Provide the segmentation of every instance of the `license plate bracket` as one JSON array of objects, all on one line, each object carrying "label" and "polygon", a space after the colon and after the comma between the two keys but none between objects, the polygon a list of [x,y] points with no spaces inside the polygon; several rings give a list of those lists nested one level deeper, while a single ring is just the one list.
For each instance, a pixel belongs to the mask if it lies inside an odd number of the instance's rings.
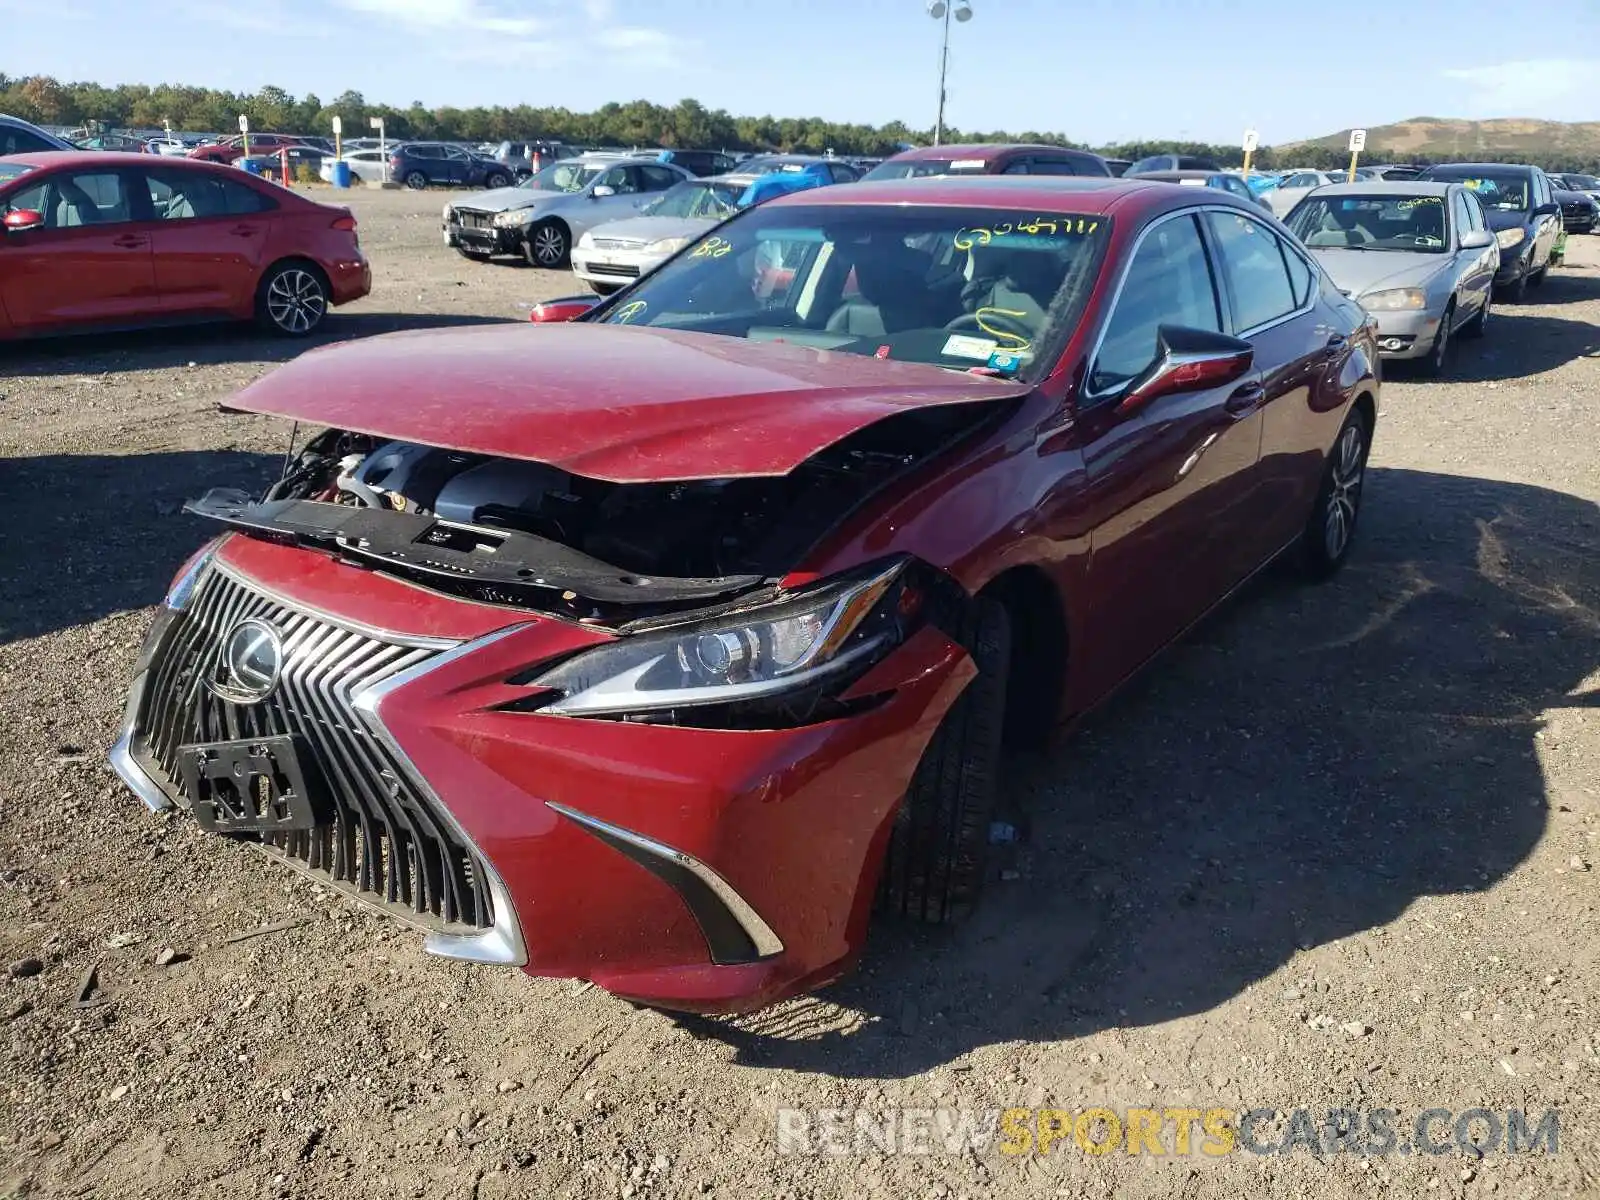
[{"label": "license plate bracket", "polygon": [[186,794],[191,798],[192,812],[199,826],[211,832],[227,834],[267,834],[316,828],[323,805],[319,778],[304,768],[300,745],[294,735],[276,735],[222,742],[186,745],[179,748],[179,767]]}]

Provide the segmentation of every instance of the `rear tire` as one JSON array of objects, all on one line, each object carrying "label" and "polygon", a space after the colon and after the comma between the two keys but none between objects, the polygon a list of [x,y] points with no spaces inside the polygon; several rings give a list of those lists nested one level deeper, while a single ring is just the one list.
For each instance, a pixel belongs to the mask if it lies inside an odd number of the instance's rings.
[{"label": "rear tire", "polygon": [[504,188],[510,186],[510,179],[506,174],[499,172],[489,173],[486,179],[486,187],[490,190],[494,190]]},{"label": "rear tire", "polygon": [[1331,577],[1345,564],[1355,538],[1366,465],[1369,452],[1371,431],[1367,418],[1359,408],[1353,408],[1347,417],[1328,457],[1322,482],[1300,540],[1300,556],[1303,573],[1311,580],[1320,581]]},{"label": "rear tire", "polygon": [[880,907],[889,913],[935,924],[958,921],[972,910],[983,887],[992,815],[994,811],[1011,651],[1011,622],[1006,608],[995,600],[978,599],[961,633],[978,673],[945,716],[925,750],[897,814],[886,855],[879,894]]},{"label": "rear tire", "polygon": [[304,337],[314,332],[323,322],[331,302],[329,285],[324,275],[314,264],[301,260],[292,260],[275,265],[263,277],[256,291],[255,310],[257,325],[277,336]]},{"label": "rear tire", "polygon": [[407,187],[413,190],[425,190],[429,184],[428,177],[421,171],[412,171],[405,176],[404,182]]}]

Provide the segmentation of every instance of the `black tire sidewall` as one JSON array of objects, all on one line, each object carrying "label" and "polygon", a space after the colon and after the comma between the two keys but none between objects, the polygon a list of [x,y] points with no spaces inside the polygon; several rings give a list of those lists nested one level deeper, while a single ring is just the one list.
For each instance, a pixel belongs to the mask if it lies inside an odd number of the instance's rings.
[{"label": "black tire sidewall", "polygon": [[[315,334],[325,322],[332,305],[332,299],[328,282],[321,272],[302,262],[291,261],[277,264],[262,277],[256,292],[256,322],[260,327],[276,336],[287,338],[304,338]],[[303,270],[315,279],[322,293],[324,303],[321,314],[315,324],[305,331],[293,331],[284,328],[271,317],[267,305],[267,294],[273,282],[280,276],[292,270]]]},{"label": "black tire sidewall", "polygon": [[[422,171],[412,171],[405,176],[403,181],[407,187],[413,190],[425,190],[428,184],[427,176]],[[419,184],[414,181],[419,179],[423,182]]]},{"label": "black tire sidewall", "polygon": [[[1348,560],[1355,544],[1365,497],[1366,473],[1372,439],[1372,427],[1361,409],[1353,407],[1341,425],[1326,460],[1323,475],[1314,504],[1301,536],[1300,558],[1303,573],[1312,580],[1326,579],[1338,572]],[[1339,445],[1352,423],[1359,423],[1364,434],[1361,460],[1362,484],[1346,539],[1337,559],[1327,554],[1324,528],[1328,505],[1332,495],[1334,467]]]}]

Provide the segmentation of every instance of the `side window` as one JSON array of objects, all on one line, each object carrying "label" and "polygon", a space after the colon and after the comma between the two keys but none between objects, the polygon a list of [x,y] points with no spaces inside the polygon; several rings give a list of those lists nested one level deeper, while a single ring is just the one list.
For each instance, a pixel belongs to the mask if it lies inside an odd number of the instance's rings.
[{"label": "side window", "polygon": [[1006,174],[1032,174],[1030,162],[1025,159],[1018,159],[1007,166],[1003,173]]},{"label": "side window", "polygon": [[1205,217],[1216,241],[1223,271],[1230,282],[1235,304],[1236,332],[1252,329],[1286,315],[1298,307],[1282,250],[1275,235],[1265,226],[1245,216],[1211,211]]},{"label": "side window", "polygon": [[650,192],[663,191],[681,182],[681,177],[667,168],[651,165],[645,165],[637,168],[641,179],[641,190]]},{"label": "side window", "polygon": [[1061,159],[1035,159],[1032,165],[1034,174],[1068,176],[1078,174],[1073,161]]},{"label": "side window", "polygon": [[632,169],[622,166],[616,166],[607,171],[598,182],[598,186],[606,186],[611,188],[618,194],[636,193],[639,189]]},{"label": "side window", "polygon": [[225,211],[230,215],[248,215],[270,210],[275,204],[264,195],[250,186],[230,181],[219,181],[218,185],[223,197]]},{"label": "side window", "polygon": [[1473,230],[1484,231],[1487,227],[1487,222],[1481,204],[1476,195],[1466,190],[1462,195],[1470,215]]},{"label": "side window", "polygon": [[34,187],[13,195],[8,205],[10,209],[32,208],[43,213],[45,229],[58,229],[126,222],[132,220],[130,198],[123,176],[113,171],[97,172],[57,173]]},{"label": "side window", "polygon": [[1159,327],[1166,324],[1217,331],[1222,330],[1215,286],[1195,217],[1186,215],[1162,221],[1147,232],[1131,261],[1113,311],[1107,323],[1091,378],[1091,390],[1099,393],[1132,380],[1156,360]]},{"label": "side window", "polygon": [[0,126],[0,155],[46,152],[57,149],[51,143],[28,131],[8,126]]},{"label": "side window", "polygon": [[427,159],[436,159],[441,157],[439,147],[423,144],[408,146],[406,152],[412,157]]},{"label": "side window", "polygon": [[1310,300],[1315,273],[1309,264],[1280,239],[1276,238],[1289,274],[1292,295],[1296,309]]},{"label": "side window", "polygon": [[1458,241],[1474,229],[1468,203],[1465,192],[1455,192],[1452,208],[1452,219],[1456,227],[1456,237]]}]

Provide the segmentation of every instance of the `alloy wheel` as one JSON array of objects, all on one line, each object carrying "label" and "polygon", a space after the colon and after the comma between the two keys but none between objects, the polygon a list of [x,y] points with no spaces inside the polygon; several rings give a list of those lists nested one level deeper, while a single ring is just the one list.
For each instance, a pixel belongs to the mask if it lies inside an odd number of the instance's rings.
[{"label": "alloy wheel", "polygon": [[308,271],[298,268],[290,268],[279,273],[269,284],[266,297],[266,309],[272,322],[286,332],[294,334],[308,333],[319,324],[326,312],[327,301],[320,281]]},{"label": "alloy wheel", "polygon": [[566,250],[566,239],[560,230],[552,225],[544,225],[535,230],[532,235],[532,242],[535,260],[543,267],[558,267],[564,258]]},{"label": "alloy wheel", "polygon": [[1364,434],[1359,422],[1352,422],[1341,434],[1331,465],[1330,489],[1324,520],[1324,547],[1329,560],[1338,560],[1347,548],[1355,525],[1364,470]]}]

